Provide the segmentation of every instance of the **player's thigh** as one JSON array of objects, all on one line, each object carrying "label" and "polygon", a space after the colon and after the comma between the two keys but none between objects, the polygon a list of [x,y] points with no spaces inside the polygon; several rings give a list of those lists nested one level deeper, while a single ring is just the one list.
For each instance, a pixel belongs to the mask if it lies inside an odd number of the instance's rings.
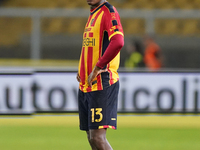
[{"label": "player's thigh", "polygon": [[106,131],[108,130],[104,129],[90,129],[89,131],[90,139],[93,139],[94,137],[98,138],[102,138],[105,139],[106,135]]}]

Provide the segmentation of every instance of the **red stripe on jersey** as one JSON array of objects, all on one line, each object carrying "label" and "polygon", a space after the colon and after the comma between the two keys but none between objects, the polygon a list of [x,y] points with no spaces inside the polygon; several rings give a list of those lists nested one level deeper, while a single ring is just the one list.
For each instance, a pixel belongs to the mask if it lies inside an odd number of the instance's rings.
[{"label": "red stripe on jersey", "polygon": [[84,33],[84,39],[86,37],[87,33]]},{"label": "red stripe on jersey", "polygon": [[88,75],[92,72],[92,68],[93,56],[93,47],[88,47],[87,61],[87,65],[88,73],[87,71]]},{"label": "red stripe on jersey", "polygon": [[[101,32],[100,31],[100,36],[98,36],[103,38],[100,38],[99,40],[99,44],[100,42],[99,47],[99,57],[97,58],[100,58],[102,54],[102,45],[103,41],[102,43],[104,37],[104,35],[103,37],[104,31],[103,33]],[[100,74],[98,77],[97,75],[97,88],[98,90],[102,90],[103,88],[101,76]],[[102,27],[103,26],[99,27],[102,28]],[[100,30],[102,30],[101,28]]]},{"label": "red stripe on jersey", "polygon": [[101,75],[98,75],[97,78],[97,90],[102,90],[102,84],[101,79]]},{"label": "red stripe on jersey", "polygon": [[87,22],[86,26],[87,28],[89,24],[91,19],[92,19],[92,16],[90,15]]},{"label": "red stripe on jersey", "polygon": [[91,26],[94,26],[98,17],[102,11],[99,11],[96,15],[93,21],[91,21]]},{"label": "red stripe on jersey", "polygon": [[[80,76],[82,84],[83,86],[85,84],[85,65],[84,67],[85,62],[83,61],[85,61],[84,56],[85,51],[85,47],[84,46],[82,50],[81,61],[80,72]],[[82,85],[81,88],[83,91],[83,87]]]},{"label": "red stripe on jersey", "polygon": [[[87,61],[87,67],[88,73],[87,71],[88,77],[92,71],[93,67],[92,69],[93,55],[93,47],[88,47]],[[91,87],[88,87],[87,90],[89,93],[91,91]]]}]

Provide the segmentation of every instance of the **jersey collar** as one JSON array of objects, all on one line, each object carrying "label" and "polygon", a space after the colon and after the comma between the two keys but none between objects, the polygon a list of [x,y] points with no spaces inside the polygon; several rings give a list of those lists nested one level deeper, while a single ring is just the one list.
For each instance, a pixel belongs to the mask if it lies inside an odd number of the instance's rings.
[{"label": "jersey collar", "polygon": [[107,3],[109,3],[107,1],[101,4],[95,8],[91,10],[90,11],[91,16],[92,15],[102,7]]}]

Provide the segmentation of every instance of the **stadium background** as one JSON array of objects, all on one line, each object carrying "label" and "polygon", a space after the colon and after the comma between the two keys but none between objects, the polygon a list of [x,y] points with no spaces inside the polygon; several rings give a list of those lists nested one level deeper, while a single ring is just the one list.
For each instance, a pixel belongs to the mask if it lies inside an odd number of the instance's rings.
[{"label": "stadium background", "polygon": [[[82,43],[82,34],[87,18],[87,12],[89,8],[85,0],[78,0],[74,1],[68,0],[36,0],[32,1],[28,0],[0,0],[0,69],[1,77],[11,72],[17,74],[31,72],[39,69],[39,71],[49,71],[60,69],[62,71],[76,71]],[[162,71],[169,71],[192,72],[199,73],[200,61],[199,57],[200,39],[199,35],[200,31],[199,11],[200,7],[200,0],[109,0],[118,10],[122,15],[121,19],[125,34],[125,45],[121,52],[121,64],[120,68],[122,71],[126,55],[125,50],[127,45],[131,40],[136,39],[142,40],[143,36],[153,32],[156,36],[156,42],[160,45],[165,59]],[[190,113],[168,114],[164,113],[160,114],[133,114],[119,114],[118,124],[119,126],[117,132],[109,130],[108,137],[115,150],[124,149],[130,150],[134,149],[151,150],[187,149],[195,150],[199,149],[200,132],[199,109],[194,113]],[[3,150],[20,149],[35,149],[40,150],[61,149],[89,149],[85,134],[82,132],[78,131],[78,119],[77,114],[70,115],[65,113],[55,114],[27,114],[28,116],[10,113],[13,114],[8,116],[2,113],[0,119],[0,144]],[[158,13],[166,17],[154,18]],[[129,14],[135,12],[141,13],[141,15],[136,14]],[[152,25],[152,16],[153,18],[153,28]],[[0,108],[3,107],[1,102]],[[134,69],[130,72],[134,73]],[[199,78],[198,74],[195,78]],[[196,95],[198,98],[198,91]]]},{"label": "stadium background", "polygon": [[[33,1],[19,0],[1,0],[0,35],[0,55],[1,59],[26,59],[34,58],[31,49],[34,49],[31,45],[32,37],[32,33],[34,16],[40,15],[42,14],[35,14],[27,13],[27,9],[36,9],[39,13],[38,9],[50,9],[54,10],[52,14],[60,14],[61,16],[55,17],[40,17],[40,25],[35,25],[40,27],[39,31],[40,33],[39,57],[43,60],[75,60],[79,59],[79,55],[82,41],[82,34],[87,18],[87,13],[83,14],[84,17],[73,17],[85,12],[80,10],[89,8],[85,2],[80,0],[78,1],[63,0],[53,1],[43,0],[42,2],[38,0]],[[160,46],[165,57],[164,68],[199,68],[200,63],[198,57],[200,53],[199,50],[199,35],[200,31],[199,26],[200,26],[198,9],[200,8],[199,0],[121,0],[110,0],[109,2],[116,6],[119,12],[125,12],[128,10],[136,10],[149,11],[147,14],[151,11],[158,10],[164,11],[171,10],[171,13],[166,13],[165,18],[156,18],[153,20],[154,26],[154,32],[156,36],[156,41]],[[132,39],[141,39],[146,34],[153,31],[147,29],[149,16],[145,14],[140,16],[134,19],[134,15],[139,13],[131,14],[127,12],[121,19],[125,34],[125,45],[122,51],[121,62],[121,67],[123,67],[126,55],[125,51],[127,43]],[[7,10],[11,13],[5,13],[1,10],[4,8],[17,8],[21,15],[31,14],[30,17],[12,17],[16,13],[11,10]],[[77,12],[62,16],[62,10],[60,13],[59,9],[75,9]],[[177,18],[173,17],[179,13],[175,11],[185,11]],[[192,10],[197,10],[196,12],[190,13],[191,18],[186,14]],[[153,12],[153,17],[161,13],[159,12]],[[6,60],[5,60],[1,64],[6,63]]]}]

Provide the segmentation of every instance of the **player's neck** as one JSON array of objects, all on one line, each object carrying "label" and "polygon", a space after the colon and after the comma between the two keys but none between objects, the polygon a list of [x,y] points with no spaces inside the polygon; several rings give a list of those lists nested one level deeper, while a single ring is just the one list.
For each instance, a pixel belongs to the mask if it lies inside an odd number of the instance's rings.
[{"label": "player's neck", "polygon": [[93,10],[94,9],[103,3],[107,1],[105,0],[101,0],[101,1],[95,4],[96,5],[91,5],[90,8],[90,10]]}]

